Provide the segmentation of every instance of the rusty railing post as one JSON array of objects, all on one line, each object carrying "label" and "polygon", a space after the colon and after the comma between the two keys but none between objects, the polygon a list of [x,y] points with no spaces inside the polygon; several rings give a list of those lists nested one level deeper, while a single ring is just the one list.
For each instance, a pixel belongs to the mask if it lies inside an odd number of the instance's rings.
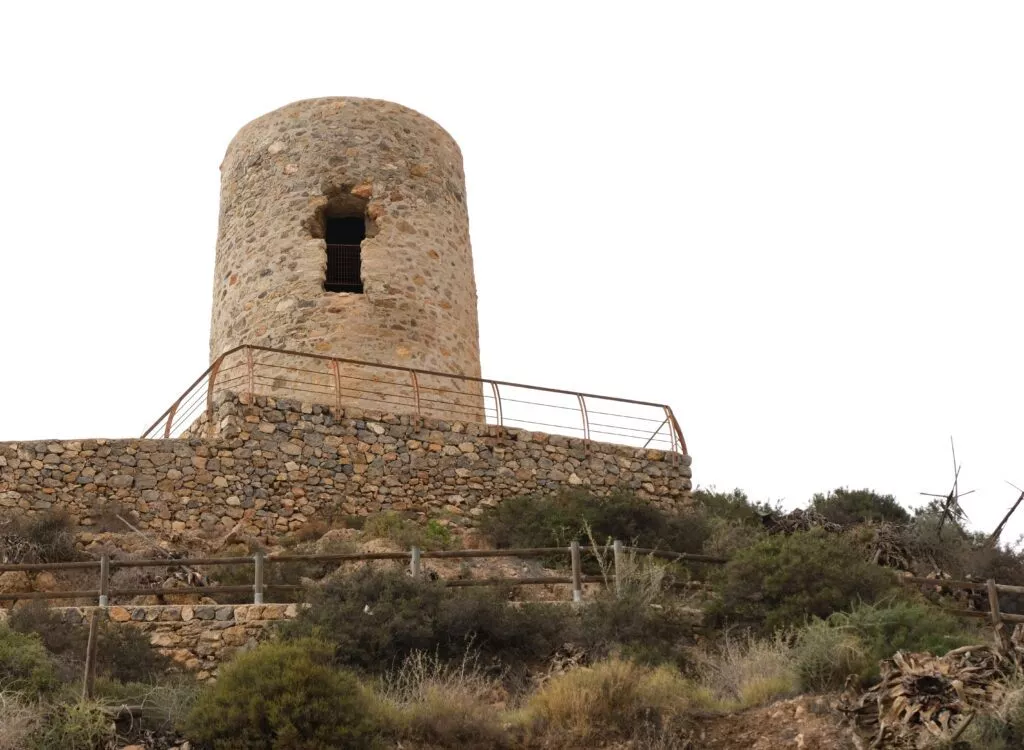
[{"label": "rusty railing post", "polygon": [[489,381],[491,385],[495,400],[496,417],[498,426],[503,426],[503,412],[500,394],[498,384],[493,381]]},{"label": "rusty railing post", "polygon": [[109,603],[110,558],[108,554],[105,553],[101,555],[100,564],[99,597],[98,606],[102,608],[108,607]]},{"label": "rusty railing post", "polygon": [[420,392],[418,384],[418,380],[415,370],[409,369],[409,373],[413,389],[415,402],[416,415],[421,416],[421,409]]},{"label": "rusty railing post", "polygon": [[255,405],[254,366],[254,362],[253,351],[250,347],[246,347],[246,358],[248,382],[249,405]]},{"label": "rusty railing post", "polygon": [[171,432],[175,415],[181,403],[183,397],[179,397],[169,409],[166,419],[164,431],[164,438],[168,440],[171,436]]},{"label": "rusty railing post", "polygon": [[584,440],[590,440],[590,434],[589,417],[586,406],[584,397],[582,394],[576,393],[579,404],[583,426]]},{"label": "rusty railing post", "polygon": [[688,454],[687,448],[684,436],[677,420],[670,406],[666,405],[664,407],[665,414],[671,425],[673,451],[681,453],[684,455]]},{"label": "rusty railing post", "polygon": [[221,355],[211,366],[208,382],[207,391],[207,433],[211,438],[214,434],[215,429],[214,424],[213,401],[214,389],[217,375],[222,365],[225,355]]},{"label": "rusty railing post", "polygon": [[340,418],[342,411],[342,395],[340,371],[338,361],[335,359],[331,359],[331,365],[334,381],[336,401],[336,405],[337,417]]}]

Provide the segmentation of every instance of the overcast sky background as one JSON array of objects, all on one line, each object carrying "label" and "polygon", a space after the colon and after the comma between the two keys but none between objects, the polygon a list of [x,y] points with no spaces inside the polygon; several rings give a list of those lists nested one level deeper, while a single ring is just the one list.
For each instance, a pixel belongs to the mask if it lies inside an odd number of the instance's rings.
[{"label": "overcast sky background", "polygon": [[[219,187],[218,167],[230,138],[247,121],[294,100],[329,94],[397,100],[435,119],[459,141],[465,157],[485,376],[667,402],[675,408],[693,454],[695,482],[795,505],[836,486],[877,488],[913,507],[922,491],[946,492],[952,478],[949,437],[955,436],[968,512],[976,527],[991,529],[1017,494],[1003,480],[1024,486],[1024,343],[1021,336],[1024,223],[1024,4],[1017,2],[515,2],[282,2],[4,3],[0,12],[0,331],[0,440],[138,436],[206,366]],[[1010,525],[1008,538],[1024,532],[1024,513]]]}]

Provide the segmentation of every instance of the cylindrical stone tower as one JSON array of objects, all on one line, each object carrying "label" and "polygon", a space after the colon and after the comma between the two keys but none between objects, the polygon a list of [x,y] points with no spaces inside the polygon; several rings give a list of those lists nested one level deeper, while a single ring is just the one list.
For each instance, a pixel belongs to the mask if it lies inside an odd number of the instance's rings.
[{"label": "cylindrical stone tower", "polygon": [[[295,102],[254,120],[240,130],[228,148],[223,166],[211,333],[211,360],[241,344],[475,377],[480,376],[476,298],[461,153],[453,138],[432,120],[400,105],[378,100],[336,97]],[[480,385],[448,378],[415,378],[408,371],[367,368],[324,360],[259,352],[255,367],[240,354],[227,358],[217,375],[216,390],[254,391],[313,403],[421,413],[444,418],[483,420]]]}]

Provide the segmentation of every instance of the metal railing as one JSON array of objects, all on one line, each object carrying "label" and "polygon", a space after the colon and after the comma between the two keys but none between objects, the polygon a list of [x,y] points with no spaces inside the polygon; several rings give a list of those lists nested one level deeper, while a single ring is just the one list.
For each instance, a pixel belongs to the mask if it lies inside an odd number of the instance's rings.
[{"label": "metal railing", "polygon": [[[568,555],[570,566],[570,576],[549,575],[535,576],[442,579],[440,584],[450,587],[505,585],[509,586],[571,584],[573,601],[581,601],[584,583],[620,583],[616,572],[622,569],[626,555],[641,555],[673,562],[704,564],[724,564],[728,560],[718,557],[627,546],[615,540],[602,553],[612,552],[609,575],[583,575],[581,546],[576,541],[565,547],[476,550],[426,551],[416,547],[400,552],[318,554],[282,554],[267,556],[260,552],[250,557],[113,560],[106,553],[98,560],[54,563],[0,564],[0,572],[30,572],[92,569],[98,571],[98,588],[85,590],[36,592],[1,592],[0,602],[34,599],[50,600],[65,599],[96,599],[101,607],[108,606],[115,597],[185,595],[252,594],[254,604],[263,604],[267,590],[294,594],[306,588],[302,585],[266,583],[265,576],[267,566],[291,563],[344,563],[374,561],[408,561],[410,575],[417,580],[423,577],[422,561],[427,559],[534,558]],[[253,583],[248,585],[112,588],[110,584],[111,572],[118,569],[154,567],[191,569],[212,566],[241,566],[251,566]]]},{"label": "metal railing", "polygon": [[655,448],[684,455],[688,454],[682,431],[669,405],[503,381],[248,345],[242,345],[222,354],[144,433],[142,438],[169,438],[183,436],[204,413],[208,422],[213,420],[214,396],[221,392],[294,398],[340,409],[352,405],[384,412],[490,424],[636,447]]}]

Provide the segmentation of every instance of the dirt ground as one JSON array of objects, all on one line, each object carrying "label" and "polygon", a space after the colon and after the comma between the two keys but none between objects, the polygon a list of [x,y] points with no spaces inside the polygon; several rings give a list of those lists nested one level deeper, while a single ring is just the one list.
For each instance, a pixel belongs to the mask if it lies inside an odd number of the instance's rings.
[{"label": "dirt ground", "polygon": [[834,698],[827,696],[802,696],[766,706],[724,716],[709,718],[701,721],[691,746],[695,750],[856,750],[849,728],[842,725],[842,716],[834,707]]}]

